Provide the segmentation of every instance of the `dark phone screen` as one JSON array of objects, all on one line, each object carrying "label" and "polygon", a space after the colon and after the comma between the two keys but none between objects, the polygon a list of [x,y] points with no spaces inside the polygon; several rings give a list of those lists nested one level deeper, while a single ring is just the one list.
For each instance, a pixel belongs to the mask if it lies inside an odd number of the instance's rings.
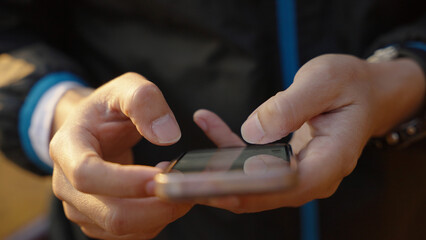
[{"label": "dark phone screen", "polygon": [[191,151],[182,156],[172,168],[170,172],[180,172],[184,173],[189,172],[225,172],[235,170],[243,171],[248,174],[255,173],[264,173],[271,169],[284,168],[282,167],[288,168],[290,164],[291,147],[286,144],[281,144],[277,145],[271,145],[253,146],[237,148],[224,148],[197,150]]}]

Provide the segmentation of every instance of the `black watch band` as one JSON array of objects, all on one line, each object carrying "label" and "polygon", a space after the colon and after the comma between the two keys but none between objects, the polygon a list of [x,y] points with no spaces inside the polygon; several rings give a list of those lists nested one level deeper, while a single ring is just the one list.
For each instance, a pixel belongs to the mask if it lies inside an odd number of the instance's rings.
[{"label": "black watch band", "polygon": [[403,148],[408,146],[426,137],[426,114],[423,114],[423,117],[417,117],[413,119],[408,122],[402,124],[397,127],[383,137],[379,138],[374,138],[370,139],[370,144],[371,144],[378,148],[390,148],[388,147],[397,148]]},{"label": "black watch band", "polygon": [[[414,117],[406,122],[403,123],[392,130],[383,137],[377,138],[372,138],[370,141],[371,144],[379,148],[403,148],[426,137],[426,97],[421,111]],[[372,62],[381,62],[390,61],[397,58],[410,58],[417,62],[421,67],[426,78],[426,44],[422,44],[420,47],[415,45],[422,43],[412,42],[409,42],[397,45],[393,45],[388,47],[376,50],[373,55],[368,58],[367,61]]]}]

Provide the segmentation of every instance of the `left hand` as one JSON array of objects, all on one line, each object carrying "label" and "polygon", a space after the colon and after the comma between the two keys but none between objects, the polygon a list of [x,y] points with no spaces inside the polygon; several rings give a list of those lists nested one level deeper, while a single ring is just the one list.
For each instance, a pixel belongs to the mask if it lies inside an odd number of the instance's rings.
[{"label": "left hand", "polygon": [[[298,186],[286,192],[214,198],[202,203],[208,205],[226,209],[237,213],[248,212],[255,212],[287,206],[299,206],[313,199],[329,197],[335,192],[343,178],[352,172],[363,149],[370,137],[384,134],[394,126],[410,116],[421,106],[425,93],[425,81],[420,67],[411,59],[402,59],[381,63],[372,63],[347,55],[323,55],[308,62],[298,71],[293,83],[288,89],[273,96],[254,111],[242,126],[242,136],[248,143],[265,144],[282,138],[295,130],[291,143],[298,159],[299,181]],[[216,128],[214,134],[220,136],[217,141],[229,141],[225,136],[229,131]],[[213,118],[217,122],[217,117],[210,114],[205,119]],[[235,146],[242,143],[234,139]]]},{"label": "left hand", "polygon": [[193,204],[164,202],[153,196],[152,179],[161,169],[156,167],[133,165],[132,147],[143,137],[155,145],[171,145],[179,140],[181,133],[174,116],[159,88],[139,74],[127,72],[96,89],[80,88],[71,89],[63,95],[56,107],[53,123],[53,138],[50,144],[50,152],[54,165],[52,180],[53,192],[62,202],[66,218],[78,225],[87,236],[99,239],[152,239],[165,227],[188,212]]}]

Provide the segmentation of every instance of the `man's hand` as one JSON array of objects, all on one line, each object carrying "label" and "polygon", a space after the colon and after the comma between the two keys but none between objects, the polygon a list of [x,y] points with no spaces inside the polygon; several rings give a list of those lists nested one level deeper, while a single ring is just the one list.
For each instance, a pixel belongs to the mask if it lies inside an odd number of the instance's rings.
[{"label": "man's hand", "polygon": [[369,63],[349,55],[324,55],[311,60],[300,69],[295,77],[294,82],[287,90],[278,93],[260,106],[250,115],[242,127],[243,138],[249,143],[263,144],[275,141],[295,131],[291,143],[298,159],[299,183],[295,189],[280,193],[243,196],[233,196],[213,199],[203,204],[227,209],[234,212],[256,212],[286,206],[299,206],[311,200],[331,196],[336,190],[343,178],[352,172],[363,149],[370,137],[384,134],[394,126],[410,116],[420,107],[425,94],[425,80],[420,68],[413,60],[401,59],[384,63]]},{"label": "man's hand", "polygon": [[152,178],[162,169],[154,167],[130,165],[133,161],[131,147],[144,137],[155,145],[169,145],[178,141],[181,135],[179,127],[160,90],[153,84],[138,74],[128,73],[113,80],[96,90],[78,89],[68,92],[58,104],[53,126],[55,133],[50,145],[50,153],[54,161],[53,190],[56,196],[62,201],[67,218],[79,225],[85,234],[91,237],[103,239],[146,239],[153,238],[169,223],[184,215],[191,208],[192,204],[167,203],[152,196],[153,189]]}]

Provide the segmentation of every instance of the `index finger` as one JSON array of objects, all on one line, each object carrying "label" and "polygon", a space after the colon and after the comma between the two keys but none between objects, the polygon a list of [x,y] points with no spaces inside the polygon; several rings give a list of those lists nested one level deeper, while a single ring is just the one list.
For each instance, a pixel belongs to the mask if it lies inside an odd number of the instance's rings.
[{"label": "index finger", "polygon": [[[57,163],[55,167],[60,167],[74,188],[81,192],[108,196],[123,197],[144,197],[149,195],[146,190],[146,183],[153,179],[154,176],[162,170],[154,167],[135,165],[121,165],[117,163],[108,162],[101,158],[97,152],[91,147],[97,140],[88,132],[81,133],[80,135],[68,134],[63,131],[59,131],[52,140],[50,150],[52,158]],[[80,131],[75,128],[70,131]]]},{"label": "index finger", "polygon": [[157,145],[170,145],[175,143],[181,138],[181,131],[173,113],[167,103],[160,89],[153,83],[149,81],[142,76],[136,73],[126,73],[105,85],[100,93],[100,102],[104,105],[102,111],[120,112],[130,119],[140,133],[149,141]]}]

